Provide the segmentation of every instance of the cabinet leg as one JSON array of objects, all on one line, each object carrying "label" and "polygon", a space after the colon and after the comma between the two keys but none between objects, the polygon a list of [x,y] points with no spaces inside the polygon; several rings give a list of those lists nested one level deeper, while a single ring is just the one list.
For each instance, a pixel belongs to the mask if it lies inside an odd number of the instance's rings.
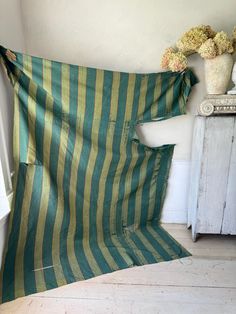
[{"label": "cabinet leg", "polygon": [[192,232],[192,241],[195,242],[196,242],[198,235],[198,233],[194,232]]}]

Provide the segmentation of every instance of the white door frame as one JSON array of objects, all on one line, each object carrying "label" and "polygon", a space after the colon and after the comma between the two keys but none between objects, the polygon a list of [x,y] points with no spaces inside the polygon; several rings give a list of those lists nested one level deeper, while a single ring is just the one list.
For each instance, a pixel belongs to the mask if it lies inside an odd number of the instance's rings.
[{"label": "white door frame", "polygon": [[[3,251],[6,238],[7,229],[8,225],[8,219],[10,211],[10,199],[12,195],[12,189],[11,174],[7,151],[6,138],[4,128],[3,126],[2,111],[5,107],[3,105],[5,101],[4,92],[2,92],[0,102],[0,269],[1,266]],[[0,72],[0,89],[4,89],[4,83],[3,85],[4,79]]]},{"label": "white door frame", "polygon": [[12,191],[12,186],[10,168],[7,152],[4,129],[3,128],[1,109],[0,110],[0,223],[3,218],[9,214],[10,210],[10,208],[8,198],[9,195]]},{"label": "white door frame", "polygon": [[[9,97],[7,97],[7,96],[9,92],[7,88],[7,80],[6,75],[4,75],[5,70],[1,62],[0,71],[0,124],[0,156],[1,168],[2,168],[1,172],[2,172],[5,184],[5,189],[8,196],[12,191],[12,187],[11,172],[8,153],[7,150],[6,137],[6,133],[4,129],[3,118],[3,110],[4,110],[13,104],[7,102],[9,102]],[[8,124],[11,123],[10,120]],[[1,196],[1,192],[0,190],[0,194]],[[1,181],[1,176],[0,179]]]},{"label": "white door frame", "polygon": [[0,224],[2,219],[8,215],[10,211],[10,208],[8,198],[12,192],[12,188],[11,173],[8,154],[7,152],[6,137],[6,133],[4,129],[3,120],[3,110],[11,104],[6,104],[7,100],[6,96],[8,91],[5,90],[6,86],[5,81],[6,77],[4,77],[4,71],[2,71],[2,65],[1,63],[0,74],[0,89],[1,93],[0,100]]},{"label": "white door frame", "polygon": [[[0,110],[0,158],[1,170],[4,180],[6,193],[9,194],[12,192],[12,186],[11,175],[10,166],[8,158],[6,142],[5,138],[5,133],[4,131],[2,118],[1,109]],[[0,180],[2,179],[0,176]],[[0,194],[1,196],[1,192],[0,190]]]}]

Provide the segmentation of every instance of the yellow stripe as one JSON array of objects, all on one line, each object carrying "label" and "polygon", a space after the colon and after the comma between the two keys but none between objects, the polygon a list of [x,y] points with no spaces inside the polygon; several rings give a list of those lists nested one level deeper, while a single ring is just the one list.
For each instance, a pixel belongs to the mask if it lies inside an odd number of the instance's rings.
[{"label": "yellow stripe", "polygon": [[22,72],[30,79],[32,79],[32,57],[28,55],[24,55],[26,54],[22,55],[23,57],[23,63]]},{"label": "yellow stripe", "polygon": [[[84,195],[82,208],[83,214],[83,237],[82,241],[84,249],[84,252],[86,256],[88,262],[93,272],[97,275],[102,273],[94,257],[90,247],[89,240],[89,216],[88,209],[89,211],[89,206],[85,206],[85,201],[89,203],[89,200],[86,200],[86,196],[90,194],[86,194],[87,184],[87,172],[86,170],[85,177]],[[81,78],[79,85],[80,86],[84,89],[83,87],[86,86],[87,70],[88,69],[83,68],[84,75]],[[83,96],[83,104],[87,105],[88,106],[90,104],[86,104],[86,93],[84,93]],[[85,107],[82,115],[85,116]],[[101,110],[99,108],[95,108],[96,112],[97,111]],[[81,129],[82,131],[83,124],[82,122],[81,125]],[[87,166],[87,170],[90,170],[89,166]]]},{"label": "yellow stripe", "polygon": [[158,261],[158,262],[162,260],[163,260],[163,258],[152,245],[148,240],[142,233],[140,229],[139,228],[136,232],[136,235],[143,244],[152,254]]},{"label": "yellow stripe", "polygon": [[82,148],[82,144],[83,136],[82,138],[81,119],[80,112],[84,112],[84,108],[82,105],[82,101],[84,105],[85,99],[85,95],[80,85],[81,81],[82,70],[83,69],[79,68],[78,77],[78,108],[76,128],[75,133],[76,131],[74,149],[72,160],[70,178],[69,202],[70,212],[70,219],[68,229],[67,241],[67,245],[68,259],[73,273],[76,280],[80,280],[84,278],[79,265],[77,259],[74,248],[74,241],[76,230],[76,220],[77,222],[76,211],[77,179],[78,170],[79,164]]},{"label": "yellow stripe", "polygon": [[[62,123],[60,131],[59,150],[58,155],[57,178],[57,182],[58,196],[57,203],[56,214],[53,231],[52,247],[52,251],[53,265],[57,265],[57,269],[55,270],[55,274],[58,286],[60,286],[67,283],[66,279],[64,275],[60,261],[60,237],[61,229],[65,207],[64,209],[64,197],[63,182],[65,165],[65,161],[67,150],[67,146],[69,133],[69,129],[68,122],[62,119]],[[70,88],[69,86],[70,82],[69,78],[70,74],[69,69],[69,65],[65,64],[61,64],[61,90],[62,110],[63,114],[69,114],[69,94]],[[58,267],[60,267],[60,273]]]},{"label": "yellow stripe", "polygon": [[143,117],[143,114],[145,110],[146,100],[147,89],[148,83],[148,75],[143,75],[140,88],[140,93],[138,107],[138,119],[142,119],[140,118]]},{"label": "yellow stripe", "polygon": [[134,93],[136,77],[136,74],[130,73],[132,74],[129,74],[127,90],[127,95],[125,107],[126,108],[125,117],[125,121],[130,121],[132,117],[133,102],[134,98]]},{"label": "yellow stripe", "polygon": [[158,75],[156,81],[154,92],[154,99],[153,103],[151,107],[151,117],[152,119],[156,119],[158,115],[158,100],[161,94],[161,86],[162,82],[161,75]]},{"label": "yellow stripe", "polygon": [[18,238],[18,242],[15,261],[15,277],[14,281],[15,287],[15,297],[25,296],[24,283],[24,254],[27,232],[28,220],[29,216],[29,212],[31,200],[33,189],[33,184],[35,172],[35,166],[29,165],[27,167],[25,186],[24,190],[23,201],[21,209],[21,218],[20,229]]},{"label": "yellow stripe", "polygon": [[[35,172],[35,167],[28,165],[26,172],[26,178],[24,190],[23,201],[21,209],[21,220],[17,248],[15,262],[15,297],[22,296],[25,294],[24,289],[24,252],[27,234],[27,230],[29,214],[31,198],[32,197],[34,176]],[[29,137],[27,151],[27,157],[32,155],[32,149],[35,145],[35,123],[36,105],[34,100],[36,96],[36,89],[34,84],[30,81],[28,92],[29,96],[28,97],[28,113]],[[28,69],[29,72],[32,73],[32,66],[31,57],[27,56],[24,56],[23,63],[23,67]],[[26,161],[28,163],[28,157]]]},{"label": "yellow stripe", "polygon": [[142,195],[144,184],[146,180],[147,176],[147,170],[148,164],[151,154],[153,154],[153,152],[151,151],[145,150],[144,155],[145,153],[145,158],[142,162],[141,166],[139,169],[139,181],[138,185],[139,189],[137,194],[136,192],[135,203],[135,213],[134,222],[135,228],[138,228],[140,225],[141,221],[142,203]]},{"label": "yellow stripe", "polygon": [[178,256],[176,252],[170,248],[167,242],[161,238],[161,236],[157,234],[157,231],[156,233],[152,226],[149,226],[147,223],[146,228],[152,235],[164,250],[173,258],[178,258]]},{"label": "yellow stripe", "polygon": [[[20,106],[18,94],[19,92],[19,83],[17,82],[14,87],[15,92],[14,95],[14,113],[13,134],[13,148],[14,170],[13,187],[13,191],[16,191],[16,187],[19,169],[19,162],[18,162],[20,154],[20,121],[19,114],[20,116],[19,110],[19,106]],[[12,229],[12,225],[15,208],[15,202],[16,196],[14,192],[12,205],[11,207],[11,211],[8,228],[8,234],[10,234]]]},{"label": "yellow stripe", "polygon": [[[49,167],[50,159],[50,150],[52,134],[52,127],[53,117],[52,113],[53,107],[53,100],[51,92],[51,62],[47,60],[43,60],[43,88],[46,86],[49,92],[46,96],[46,110],[45,114],[44,137],[43,160],[44,168],[43,166],[42,185],[42,197],[41,195],[39,214],[37,226],[36,237],[35,243],[38,243],[35,247],[34,254],[35,266],[34,264],[35,269],[39,269],[43,268],[42,254],[44,230],[49,199],[50,183]],[[36,283],[37,291],[41,291],[46,290],[46,284],[45,284],[43,271],[36,271],[35,274]]]},{"label": "yellow stripe", "polygon": [[[36,158],[35,135],[35,131],[36,111],[36,103],[35,101],[36,97],[37,87],[35,83],[34,83],[31,79],[29,83],[28,104],[28,112],[30,112],[30,114],[28,114],[28,136],[29,134],[28,145],[27,158],[26,162],[29,163],[34,163]],[[32,77],[32,58],[28,56],[27,57],[27,64],[28,72],[30,73],[30,77]]]}]

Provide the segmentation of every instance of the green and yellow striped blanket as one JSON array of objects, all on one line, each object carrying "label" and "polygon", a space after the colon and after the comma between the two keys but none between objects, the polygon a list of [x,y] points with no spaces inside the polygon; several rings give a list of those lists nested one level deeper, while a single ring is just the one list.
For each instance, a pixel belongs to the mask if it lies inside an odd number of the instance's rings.
[{"label": "green and yellow striped blanket", "polygon": [[19,53],[10,54],[5,48],[0,47],[0,55],[14,89],[14,160],[15,164],[14,187],[14,198],[10,218],[8,236],[0,281],[2,302],[10,301],[16,298],[136,265],[141,265],[160,262],[188,256],[188,252],[169,235],[159,224],[161,211],[163,205],[174,145],[167,145],[151,148],[141,144],[135,135],[135,128],[138,123],[170,118],[185,113],[187,98],[196,79],[190,69],[183,73],[173,73],[169,72],[145,74],[135,74],[95,69],[52,61]]}]

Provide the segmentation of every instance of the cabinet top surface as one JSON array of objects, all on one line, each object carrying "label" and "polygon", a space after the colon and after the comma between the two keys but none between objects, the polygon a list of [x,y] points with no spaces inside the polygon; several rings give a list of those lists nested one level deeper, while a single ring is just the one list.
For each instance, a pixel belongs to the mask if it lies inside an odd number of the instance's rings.
[{"label": "cabinet top surface", "polygon": [[211,94],[207,94],[203,100],[203,101],[206,100],[212,99],[213,100],[228,100],[226,99],[235,100],[236,102],[236,94],[234,95],[227,94],[217,95]]}]

